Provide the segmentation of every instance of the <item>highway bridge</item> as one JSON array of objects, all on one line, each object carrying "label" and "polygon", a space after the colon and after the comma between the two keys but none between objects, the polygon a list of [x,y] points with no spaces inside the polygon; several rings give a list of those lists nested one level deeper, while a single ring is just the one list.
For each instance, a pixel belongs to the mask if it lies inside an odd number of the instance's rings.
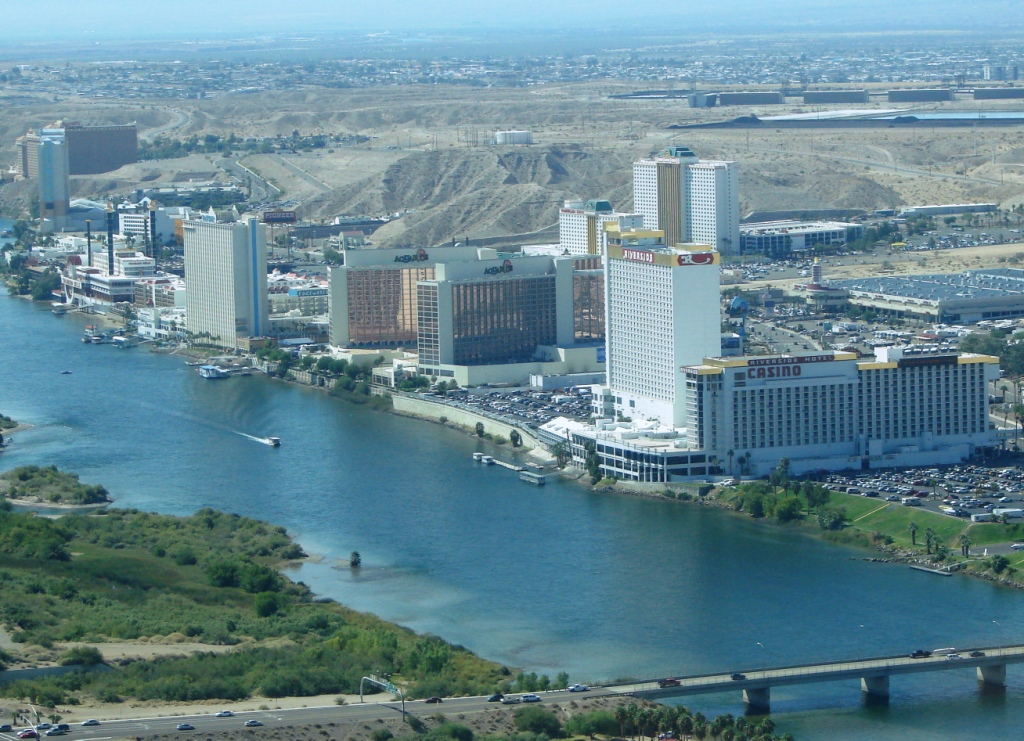
[{"label": "highway bridge", "polygon": [[[536,693],[544,703],[603,696],[635,696],[656,699],[704,693],[742,692],[744,701],[757,710],[768,711],[771,687],[859,679],[864,693],[874,697],[888,698],[890,676],[926,672],[975,670],[978,680],[984,684],[1000,686],[1004,685],[1007,664],[1024,662],[1024,644],[998,647],[939,649],[917,658],[905,655],[682,676],[590,687],[585,695],[574,695],[563,689]],[[487,696],[445,698],[441,707],[418,700],[407,700],[404,707],[397,701],[378,694],[372,698],[377,701],[349,705],[291,708],[268,708],[258,699],[223,705],[236,713],[230,717],[216,717],[213,712],[174,716],[172,708],[164,708],[160,717],[100,717],[100,726],[85,727],[73,722],[74,738],[91,741],[104,741],[120,737],[139,738],[176,733],[176,725],[185,721],[204,734],[243,729],[244,721],[257,721],[270,729],[284,729],[305,724],[365,723],[373,721],[402,718],[403,712],[424,717],[440,711],[447,713],[475,713],[504,707],[488,701]],[[12,732],[0,732],[0,741],[16,741],[17,725]]]},{"label": "highway bridge", "polygon": [[695,675],[609,686],[601,688],[617,694],[628,694],[654,699],[694,694],[742,691],[744,701],[751,707],[768,710],[770,703],[770,691],[773,686],[805,684],[860,679],[862,691],[877,698],[889,698],[889,678],[894,675],[975,669],[978,681],[989,685],[1004,686],[1007,664],[1024,662],[1024,644],[1011,646],[968,648],[945,648],[923,653],[928,655],[903,655],[749,670],[722,673]]}]

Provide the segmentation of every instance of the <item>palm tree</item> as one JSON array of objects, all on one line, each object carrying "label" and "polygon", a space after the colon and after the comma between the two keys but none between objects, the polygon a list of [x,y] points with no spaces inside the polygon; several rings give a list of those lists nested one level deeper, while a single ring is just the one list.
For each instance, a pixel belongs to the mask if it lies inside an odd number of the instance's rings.
[{"label": "palm tree", "polygon": [[916,547],[916,537],[919,527],[916,523],[912,522],[908,526],[912,539],[912,545]]},{"label": "palm tree", "polygon": [[727,456],[729,460],[729,474],[730,476],[734,475],[733,460],[735,452],[732,448],[727,451]]},{"label": "palm tree", "polygon": [[925,531],[926,547],[926,552],[929,556],[932,552],[932,548],[938,544],[938,539],[936,533],[932,527],[928,527]]},{"label": "palm tree", "polygon": [[973,540],[968,532],[959,534],[958,541],[962,554],[965,558],[970,556],[970,549],[973,544]]},{"label": "palm tree", "polygon": [[615,720],[620,724],[620,736],[625,736],[625,726],[629,716],[627,708],[623,705],[620,705],[614,709],[614,714]]}]

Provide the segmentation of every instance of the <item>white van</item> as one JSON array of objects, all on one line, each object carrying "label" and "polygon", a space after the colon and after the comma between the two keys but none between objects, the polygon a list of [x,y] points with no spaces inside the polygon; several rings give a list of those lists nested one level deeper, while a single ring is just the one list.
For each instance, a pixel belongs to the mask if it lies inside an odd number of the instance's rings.
[{"label": "white van", "polygon": [[909,497],[903,497],[901,500],[901,504],[904,506],[921,506],[921,501],[916,497],[911,496]]}]

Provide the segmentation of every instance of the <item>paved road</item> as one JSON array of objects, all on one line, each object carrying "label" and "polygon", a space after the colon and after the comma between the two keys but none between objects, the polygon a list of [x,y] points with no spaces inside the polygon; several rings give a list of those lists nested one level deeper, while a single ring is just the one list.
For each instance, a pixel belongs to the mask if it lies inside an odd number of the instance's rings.
[{"label": "paved road", "polygon": [[151,141],[168,132],[177,129],[187,126],[191,121],[191,117],[188,112],[180,109],[160,107],[160,109],[172,115],[172,119],[168,123],[161,126],[146,130],[140,134],[141,138]]},{"label": "paved road", "polygon": [[276,200],[282,193],[281,189],[265,180],[256,173],[238,162],[236,158],[223,158],[215,161],[216,166],[243,182],[251,183],[252,192],[249,200],[255,202]]},{"label": "paved road", "polygon": [[[201,734],[226,730],[242,730],[246,720],[256,719],[269,728],[283,728],[305,724],[366,722],[382,719],[400,718],[402,709],[401,702],[372,702],[350,705],[239,712],[232,717],[218,718],[212,713],[207,714],[116,720],[101,720],[101,726],[86,727],[74,724],[67,738],[97,741],[122,737],[146,737],[169,733],[178,735]],[[470,713],[496,709],[500,707],[522,707],[488,703],[486,696],[445,699],[441,705],[428,704],[421,700],[406,702],[406,712],[419,716],[427,716],[438,712],[451,713]],[[615,693],[604,689],[596,688],[582,695],[571,694],[564,690],[535,693],[542,697],[542,701],[566,700],[577,697],[607,696]],[[176,731],[178,723],[189,723],[195,727],[195,731]],[[0,733],[0,741],[18,741],[14,733]],[[15,731],[25,726],[15,726]]]},{"label": "paved road", "polygon": [[1024,646],[1009,646],[997,648],[990,647],[978,649],[984,655],[970,658],[971,648],[958,649],[954,659],[941,655],[915,659],[908,656],[885,657],[845,662],[835,662],[760,670],[744,670],[738,674],[726,673],[680,678],[678,686],[661,688],[656,681],[607,687],[602,690],[622,694],[637,694],[653,698],[748,689],[757,689],[775,686],[803,684],[892,675],[982,667],[1024,662]]}]

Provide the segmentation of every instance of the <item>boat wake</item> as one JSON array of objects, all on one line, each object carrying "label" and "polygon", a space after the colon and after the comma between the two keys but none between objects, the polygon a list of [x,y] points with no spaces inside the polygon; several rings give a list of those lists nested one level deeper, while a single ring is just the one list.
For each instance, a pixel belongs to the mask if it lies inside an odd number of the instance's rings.
[{"label": "boat wake", "polygon": [[257,437],[240,431],[236,431],[236,434],[256,442],[274,447],[278,447],[280,444],[280,439],[276,437]]}]

